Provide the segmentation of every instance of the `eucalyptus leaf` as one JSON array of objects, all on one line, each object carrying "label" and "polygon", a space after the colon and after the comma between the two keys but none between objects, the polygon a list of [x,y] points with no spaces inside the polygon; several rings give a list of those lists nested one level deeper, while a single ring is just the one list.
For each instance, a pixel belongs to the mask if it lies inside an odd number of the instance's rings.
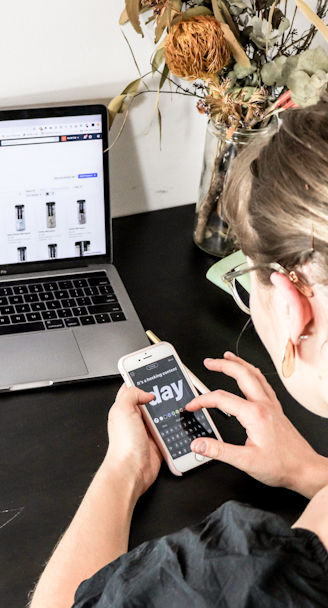
[{"label": "eucalyptus leaf", "polygon": [[281,55],[275,59],[275,63],[282,68],[285,64],[287,60],[287,57],[283,55]]},{"label": "eucalyptus leaf", "polygon": [[242,90],[247,91],[247,93],[244,99],[245,102],[249,101],[250,97],[252,96],[256,89],[256,87],[248,86],[246,86],[242,88],[244,89]]},{"label": "eucalyptus leaf", "polygon": [[304,101],[304,99],[302,98],[297,97],[297,95],[295,95],[291,90],[291,100],[296,104],[294,105],[303,107]]},{"label": "eucalyptus leaf", "polygon": [[155,44],[157,44],[161,37],[164,31],[167,26],[168,18],[168,9],[165,9],[165,10],[158,20],[156,25],[155,32]]},{"label": "eucalyptus leaf", "polygon": [[117,113],[124,113],[126,111],[128,107],[126,103],[124,101]]},{"label": "eucalyptus leaf", "polygon": [[[253,31],[253,27],[251,25],[247,25],[241,33],[242,37],[242,39],[247,39]],[[245,18],[245,20],[247,16],[248,17],[247,15]]]},{"label": "eucalyptus leaf", "polygon": [[258,48],[263,49],[266,47],[266,43],[265,38],[256,36],[254,33],[251,33],[249,37],[255,43]]},{"label": "eucalyptus leaf", "polygon": [[325,50],[320,46],[319,46],[314,49],[309,49],[300,55],[298,61],[298,69],[304,70],[308,74],[311,76],[313,74],[318,70],[322,70],[328,73],[328,56]]},{"label": "eucalyptus leaf", "polygon": [[242,0],[236,0],[230,3],[229,12],[234,15],[239,15],[243,13],[248,7]]},{"label": "eucalyptus leaf", "polygon": [[289,77],[286,84],[289,89],[301,100],[305,101],[306,97],[305,90],[306,85],[309,84],[310,76],[304,71],[296,69],[292,72]]},{"label": "eucalyptus leaf", "polygon": [[310,85],[316,89],[322,89],[327,82],[328,76],[327,72],[326,74],[323,70],[317,70],[315,74],[313,74],[310,78]]},{"label": "eucalyptus leaf", "polygon": [[251,19],[251,24],[253,28],[253,32],[255,36],[260,37],[262,37],[262,21],[259,17],[255,16]]},{"label": "eucalyptus leaf", "polygon": [[261,70],[261,77],[264,84],[268,86],[272,86],[275,85],[279,87],[284,85],[284,81],[282,75],[282,66],[276,65],[278,64],[275,61],[264,64]]},{"label": "eucalyptus leaf", "polygon": [[311,99],[312,97],[316,97],[318,94],[318,92],[316,88],[311,85],[310,80],[312,79],[310,79],[308,84],[305,85],[304,90],[304,95],[306,98],[307,99]]},{"label": "eucalyptus leaf", "polygon": [[157,110],[158,116],[159,134],[159,139],[160,149],[161,151],[162,134],[162,120],[161,113],[158,106]]},{"label": "eucalyptus leaf", "polygon": [[122,91],[122,95],[126,95],[129,94],[133,96],[138,90],[141,82],[142,80],[142,78],[138,78],[132,82]]},{"label": "eucalyptus leaf", "polygon": [[307,99],[303,106],[303,107],[307,107],[312,105],[316,105],[320,100],[320,96],[316,96],[309,99]]},{"label": "eucalyptus leaf", "polygon": [[182,0],[171,0],[167,7],[157,20],[155,31],[155,44],[157,44],[161,37],[169,22],[173,23],[174,18],[174,14],[180,13],[182,5]]},{"label": "eucalyptus leaf", "polygon": [[204,6],[198,6],[190,8],[183,13],[183,19],[189,19],[187,18],[203,15],[209,16],[213,16],[213,14],[211,10]]},{"label": "eucalyptus leaf", "polygon": [[228,24],[224,23],[221,23],[221,28],[228,44],[232,55],[236,62],[245,67],[250,67],[251,64],[249,59],[240,43],[236,39]]},{"label": "eucalyptus leaf", "polygon": [[236,74],[238,79],[242,79],[249,75],[253,74],[256,70],[256,66],[251,65],[250,67],[245,67],[237,63],[234,66],[234,71]]},{"label": "eucalyptus leaf", "polygon": [[321,18],[312,10],[304,0],[294,0],[297,6],[302,12],[315,26],[320,32],[328,42],[328,29]]},{"label": "eucalyptus leaf", "polygon": [[278,29],[271,29],[271,26],[267,20],[255,16],[251,19],[251,23],[253,27],[253,31],[250,34],[250,38],[260,49],[264,49],[268,44],[268,47],[272,47],[276,43],[278,39],[284,32],[289,27],[290,23],[288,19],[284,17],[281,21]]},{"label": "eucalyptus leaf", "polygon": [[156,98],[153,112],[151,120],[149,129],[146,134],[148,134],[150,131],[153,120],[156,112],[158,108],[159,98],[160,92],[160,88],[158,88]]},{"label": "eucalyptus leaf", "polygon": [[154,75],[164,61],[165,59],[164,50],[163,46],[162,48],[159,48],[155,53],[151,64],[152,66],[152,74]]},{"label": "eucalyptus leaf", "polygon": [[124,90],[121,94],[112,99],[108,106],[108,111],[109,129],[110,129],[117,113],[124,113],[127,109],[127,105],[125,104],[125,100],[128,94],[132,99],[139,89],[140,83],[142,82],[142,78],[138,78],[129,84]]},{"label": "eucalyptus leaf", "polygon": [[257,72],[252,75],[250,83],[251,86],[261,86],[261,80],[259,75]]},{"label": "eucalyptus leaf", "polygon": [[128,20],[129,22],[129,18],[126,9],[126,7],[121,14],[119,21],[119,22],[120,25],[124,25]]},{"label": "eucalyptus leaf", "polygon": [[230,93],[233,94],[234,97],[236,97],[238,93],[242,90],[242,88],[238,86],[235,86],[230,89]]},{"label": "eucalyptus leaf", "polygon": [[135,57],[131,46],[129,42],[129,41],[124,33],[123,29],[122,32],[122,33],[126,41],[132,55],[134,63],[135,63],[137,69],[140,76],[141,77],[142,77],[138,64]]},{"label": "eucalyptus leaf", "polygon": [[126,10],[129,20],[137,33],[141,34],[143,37],[143,34],[140,23],[139,18],[139,0],[125,0],[126,8]]},{"label": "eucalyptus leaf", "polygon": [[121,111],[120,110],[123,104],[126,97],[126,94],[122,94],[112,99],[108,106],[108,123],[109,129],[110,129],[117,113]]},{"label": "eucalyptus leaf", "polygon": [[[236,39],[239,39],[240,35],[239,29],[236,24],[233,20],[229,11],[229,10],[223,1],[224,0],[214,0],[214,2],[219,4],[220,9],[225,21],[229,26]],[[213,4],[213,0],[212,0],[212,4]]]},{"label": "eucalyptus leaf", "polygon": [[[290,22],[288,18],[284,17],[283,17],[280,22],[278,29],[279,35],[278,37],[282,35],[289,27],[290,26]],[[276,31],[278,30],[274,30],[272,31]]]},{"label": "eucalyptus leaf", "polygon": [[236,98],[237,98],[239,93],[242,91],[246,91],[246,94],[243,100],[243,101],[247,102],[253,94],[256,89],[256,87],[249,86],[245,86],[241,87],[236,86],[229,90],[235,99]]},{"label": "eucalyptus leaf", "polygon": [[231,14],[237,16],[243,13],[244,9],[236,6],[230,6],[230,10],[229,8]]},{"label": "eucalyptus leaf", "polygon": [[228,71],[227,78],[228,78],[232,81],[231,82],[230,88],[234,87],[235,84],[237,80],[237,75],[235,71],[233,70],[229,72]]},{"label": "eucalyptus leaf", "polygon": [[214,15],[216,19],[219,23],[225,23],[225,21],[221,12],[221,11],[218,6],[217,0],[211,0],[212,2],[212,6]]},{"label": "eucalyptus leaf", "polygon": [[273,12],[272,21],[272,26],[274,29],[278,28],[282,18],[284,17],[284,15],[283,13],[279,8],[275,7]]},{"label": "eucalyptus leaf", "polygon": [[[291,98],[294,103],[302,107],[306,107],[318,102],[323,91],[326,89],[328,80],[328,57],[325,51],[320,47],[318,47],[319,51],[315,49],[306,50],[303,54],[293,58],[288,57],[282,70],[283,77],[287,75],[286,84],[291,92]],[[314,69],[317,64],[323,66],[327,66],[327,69]]]},{"label": "eucalyptus leaf", "polygon": [[285,83],[287,82],[289,77],[296,68],[297,70],[298,60],[298,56],[291,56],[289,57],[288,57],[282,68],[282,77]]},{"label": "eucalyptus leaf", "polygon": [[230,5],[235,6],[242,9],[248,9],[247,4],[246,4],[241,0],[236,0],[232,2],[231,1]]},{"label": "eucalyptus leaf", "polygon": [[166,63],[165,65],[161,76],[159,88],[162,89],[163,86],[170,72],[170,71]]}]

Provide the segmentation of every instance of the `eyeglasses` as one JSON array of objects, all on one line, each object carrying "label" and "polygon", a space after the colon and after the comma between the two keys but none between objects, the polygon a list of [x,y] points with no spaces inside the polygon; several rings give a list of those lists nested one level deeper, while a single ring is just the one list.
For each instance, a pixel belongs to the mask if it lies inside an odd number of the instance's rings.
[{"label": "eyeglasses", "polygon": [[266,268],[284,275],[288,277],[289,279],[301,293],[307,297],[311,297],[314,295],[310,287],[301,280],[294,271],[289,272],[278,263],[275,262],[271,263],[261,264],[249,267],[247,263],[239,265],[234,269],[222,275],[221,280],[228,285],[237,304],[245,313],[250,314],[249,299],[249,293],[250,289],[243,287],[239,281],[236,281],[236,279],[245,275],[250,272]]}]

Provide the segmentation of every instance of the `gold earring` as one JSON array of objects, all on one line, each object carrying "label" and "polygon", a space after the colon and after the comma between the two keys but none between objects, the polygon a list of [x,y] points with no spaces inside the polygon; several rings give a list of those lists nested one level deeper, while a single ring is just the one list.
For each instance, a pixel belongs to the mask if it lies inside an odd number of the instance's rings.
[{"label": "gold earring", "polygon": [[289,338],[286,346],[283,358],[282,365],[282,373],[285,378],[288,378],[294,373],[295,369],[295,348],[290,338]]}]

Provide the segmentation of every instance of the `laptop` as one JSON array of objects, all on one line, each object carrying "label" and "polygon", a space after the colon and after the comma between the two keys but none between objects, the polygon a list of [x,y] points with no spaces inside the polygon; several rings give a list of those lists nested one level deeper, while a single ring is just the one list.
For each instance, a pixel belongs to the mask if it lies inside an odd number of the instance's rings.
[{"label": "laptop", "polygon": [[117,361],[122,355],[149,345],[144,330],[112,261],[112,236],[110,210],[109,181],[107,108],[101,104],[6,111],[0,111],[0,391],[9,391],[49,386],[59,383],[117,375]]}]

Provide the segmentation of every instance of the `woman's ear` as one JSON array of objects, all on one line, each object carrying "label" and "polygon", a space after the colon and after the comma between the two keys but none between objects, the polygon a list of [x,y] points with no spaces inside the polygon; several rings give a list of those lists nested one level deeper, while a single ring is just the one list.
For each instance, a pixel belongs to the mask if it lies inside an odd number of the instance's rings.
[{"label": "woman's ear", "polygon": [[291,339],[294,345],[298,343],[300,336],[306,332],[306,327],[313,317],[313,313],[309,298],[302,294],[290,280],[286,275],[276,272],[271,275],[270,279],[272,283],[276,288],[285,301],[287,313],[287,325],[289,329]]}]

